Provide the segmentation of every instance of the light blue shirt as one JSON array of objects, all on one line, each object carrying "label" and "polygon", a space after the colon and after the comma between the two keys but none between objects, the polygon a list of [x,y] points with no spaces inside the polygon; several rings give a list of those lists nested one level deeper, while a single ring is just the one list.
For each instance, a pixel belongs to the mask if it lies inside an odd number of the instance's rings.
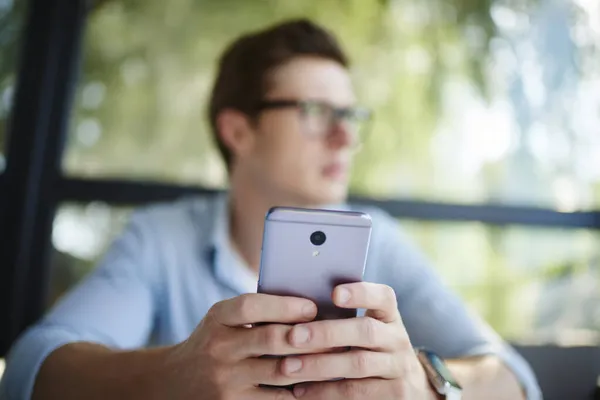
[{"label": "light blue shirt", "polygon": [[[103,344],[114,349],[135,349],[153,345],[166,345],[178,343],[189,336],[214,303],[245,293],[256,291],[257,279],[232,249],[229,242],[227,195],[187,198],[173,203],[150,206],[136,212],[122,235],[114,243],[98,267],[60,300],[43,319],[26,331],[15,344],[9,354],[4,378],[0,387],[0,400],[29,399],[37,372],[45,358],[54,350],[67,343],[83,341]],[[413,345],[427,347],[445,358],[452,358],[495,353],[513,370],[526,390],[529,399],[541,399],[541,394],[531,369],[523,359],[482,321],[468,312],[463,303],[445,287],[424,258],[402,233],[396,220],[377,209],[344,205],[337,208],[353,209],[370,213],[373,223],[373,231],[364,280],[390,285],[396,291],[399,309]]]}]

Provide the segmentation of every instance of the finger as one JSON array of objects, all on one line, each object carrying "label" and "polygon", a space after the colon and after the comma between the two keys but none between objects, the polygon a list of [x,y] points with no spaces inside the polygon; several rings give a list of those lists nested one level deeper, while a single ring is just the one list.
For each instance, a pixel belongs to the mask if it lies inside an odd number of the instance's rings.
[{"label": "finger", "polygon": [[243,399],[254,400],[295,400],[294,394],[290,391],[286,389],[272,388],[256,388],[251,391],[247,397],[243,397]]},{"label": "finger", "polygon": [[342,353],[318,354],[288,357],[281,361],[281,370],[282,374],[299,382],[314,381],[326,381],[338,378],[347,378],[356,379],[374,377],[386,379],[394,379],[399,377],[399,367],[400,359],[392,353],[384,353],[361,350],[356,350]]},{"label": "finger", "polygon": [[395,292],[390,286],[366,282],[359,282],[357,283],[345,284],[337,286],[334,290],[333,295],[333,300],[336,305],[343,308],[363,308],[369,310],[367,315],[387,323],[398,321],[400,320]]},{"label": "finger", "polygon": [[266,385],[276,387],[282,387],[304,382],[297,377],[289,376],[283,373],[281,366],[284,358],[251,358],[242,361],[235,366],[235,373],[231,375],[239,378],[238,383],[242,385],[251,385],[257,387],[260,385]]},{"label": "finger", "polygon": [[217,322],[223,325],[233,327],[269,322],[288,323],[295,323],[309,321],[315,318],[317,310],[315,304],[309,300],[301,298],[277,296],[262,294],[245,294],[215,304],[211,309],[210,313]]},{"label": "finger", "polygon": [[311,400],[323,399],[332,400],[379,399],[401,398],[396,394],[385,384],[391,381],[385,381],[375,378],[367,378],[365,379],[354,379],[342,380],[331,382],[321,382],[305,384],[295,386],[293,391],[296,399]]},{"label": "finger", "polygon": [[270,324],[259,326],[248,329],[239,329],[232,334],[232,350],[235,354],[236,358],[241,359],[253,357],[255,358],[267,355],[272,356],[283,356],[293,354],[297,354],[324,350],[324,348],[316,349],[312,351],[292,346],[288,341],[289,334],[293,327],[289,325],[277,324]]},{"label": "finger", "polygon": [[330,320],[318,321],[292,326],[287,337],[289,344],[295,348],[310,352],[314,349],[320,349],[342,347],[358,347],[378,351],[392,351],[401,348],[403,344],[409,345],[408,337],[404,329],[395,325],[388,325],[381,321],[367,317],[338,320]]}]

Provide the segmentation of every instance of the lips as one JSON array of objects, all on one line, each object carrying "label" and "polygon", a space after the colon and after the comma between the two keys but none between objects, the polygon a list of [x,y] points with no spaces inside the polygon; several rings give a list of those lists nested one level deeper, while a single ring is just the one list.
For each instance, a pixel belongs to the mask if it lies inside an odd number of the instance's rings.
[{"label": "lips", "polygon": [[340,180],[346,178],[348,171],[348,164],[340,162],[335,162],[326,166],[323,170],[323,175],[328,178],[336,180]]}]

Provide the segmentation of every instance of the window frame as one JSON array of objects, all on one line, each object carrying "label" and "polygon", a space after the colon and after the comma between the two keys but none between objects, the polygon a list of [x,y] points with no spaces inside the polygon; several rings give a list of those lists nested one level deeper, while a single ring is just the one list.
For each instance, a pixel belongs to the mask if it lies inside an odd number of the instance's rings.
[{"label": "window frame", "polygon": [[[67,201],[82,202],[101,201],[114,205],[138,205],[151,202],[168,200],[190,194],[214,195],[216,190],[200,186],[171,185],[157,182],[100,179],[91,180],[66,177],[61,169],[69,118],[82,63],[82,43],[87,16],[93,5],[92,0],[29,0],[28,13],[23,36],[14,103],[9,122],[5,172],[0,173],[0,246],[0,318],[8,322],[5,329],[0,332],[0,357],[5,354],[16,337],[43,314],[49,285],[52,223],[58,204]],[[546,208],[489,204],[472,205],[431,202],[409,199],[379,199],[351,196],[351,200],[363,204],[378,206],[394,216],[413,220],[479,222],[491,225],[541,226],[571,229],[600,229],[600,210],[565,213]]]}]

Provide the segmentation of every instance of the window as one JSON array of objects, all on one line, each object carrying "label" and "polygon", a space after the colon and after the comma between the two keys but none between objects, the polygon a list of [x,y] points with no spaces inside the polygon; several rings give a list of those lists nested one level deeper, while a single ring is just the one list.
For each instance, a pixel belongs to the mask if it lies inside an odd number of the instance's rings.
[{"label": "window", "polygon": [[124,226],[131,210],[130,208],[112,207],[102,202],[95,202],[86,204],[65,203],[61,205],[56,214],[53,225],[52,238],[53,251],[51,263],[50,297],[47,305],[53,304],[65,291],[91,271],[116,236],[120,233]]},{"label": "window", "polygon": [[[373,198],[394,198],[433,202],[431,207],[447,214],[477,216],[477,208],[469,204],[496,203],[491,213],[498,211],[517,217],[528,211],[504,206],[537,206],[564,212],[600,209],[600,113],[600,19],[600,7],[595,0],[529,1],[495,0],[491,2],[322,0],[301,2],[226,0],[220,2],[99,0],[86,21],[83,68],[77,87],[62,170],[55,187],[45,182],[26,182],[43,188],[44,197],[63,201],[54,218],[51,295],[45,305],[49,306],[66,290],[90,271],[116,236],[133,208],[86,201],[95,198],[129,201],[138,193],[179,193],[179,188],[138,184],[143,181],[225,187],[225,172],[212,142],[205,118],[206,102],[219,52],[237,35],[291,17],[308,16],[337,32],[355,63],[352,70],[360,100],[376,112],[369,139],[357,157],[352,183],[353,193]],[[449,285],[504,336],[515,341],[600,342],[598,242],[600,230],[545,228],[401,220],[401,224],[419,244]],[[17,30],[22,19],[25,0],[0,0],[0,173],[3,169],[7,119],[14,90]],[[35,275],[45,268],[34,256],[28,263],[27,285],[9,265],[5,287],[44,287]],[[19,329],[33,317],[41,304],[37,290],[22,291],[23,309],[31,309],[12,322]],[[29,225],[37,243],[54,203],[41,201]],[[106,195],[101,177],[132,181],[123,195]],[[60,46],[67,54],[78,35],[63,35]],[[49,165],[61,156],[52,145],[43,149]],[[11,226],[0,224],[4,236],[19,230],[17,218]],[[55,13],[53,30],[67,13]],[[465,207],[443,207],[435,202],[451,203]],[[17,307],[6,302],[5,316]],[[78,12],[71,13],[70,22],[80,21]],[[9,204],[21,204],[19,192]],[[13,339],[4,334],[2,346]],[[60,103],[69,97],[58,96]]]},{"label": "window", "polygon": [[463,203],[492,202],[550,207],[563,211],[589,209],[600,204],[600,138],[596,129],[600,124],[600,82],[598,74],[598,5],[587,0],[544,1],[517,5],[495,0],[490,11],[485,4],[469,10],[460,2],[396,2],[329,1],[296,3],[264,0],[260,2],[227,1],[219,3],[153,0],[128,4],[108,0],[91,15],[85,45],[85,63],[64,166],[68,175],[158,180],[220,187],[225,184],[225,172],[213,145],[204,115],[216,60],[223,47],[238,34],[291,16],[306,15],[321,21],[338,33],[355,61],[353,72],[359,97],[376,111],[370,139],[358,157],[353,180],[354,192],[377,197],[404,197]]},{"label": "window", "polygon": [[[450,287],[462,296],[468,304],[506,338],[519,342],[599,343],[600,326],[600,233],[593,231],[511,227],[497,228],[477,223],[449,223],[412,221],[402,220],[401,225],[415,240]],[[130,213],[131,208],[111,207],[102,203],[76,204],[68,203],[61,206],[55,218],[53,233],[54,248],[50,305],[66,290],[91,270],[115,237],[123,227]]]},{"label": "window", "polygon": [[415,239],[449,286],[458,293],[480,315],[505,337],[513,341],[528,343],[596,344],[600,341],[600,235],[597,231],[515,227],[492,227],[478,223],[453,223],[402,221],[402,225]]},{"label": "window", "polygon": [[[536,4],[494,1],[490,13],[496,35],[490,38],[486,33],[487,25],[468,22],[464,25],[438,26],[439,14],[424,2],[397,2],[395,42],[388,46],[376,47],[369,61],[380,66],[376,73],[368,69],[363,72],[379,83],[372,85],[365,79],[365,97],[377,104],[377,125],[373,131],[372,153],[367,150],[359,165],[373,165],[360,170],[366,191],[375,195],[404,196],[467,203],[486,201],[550,207],[563,211],[592,208],[600,203],[598,192],[600,180],[600,138],[597,128],[600,124],[600,82],[598,72],[599,53],[598,4],[592,1],[541,1]],[[474,52],[482,57],[469,63],[468,55]],[[408,35],[419,39],[406,45]],[[456,14],[446,13],[447,18],[455,18]]]},{"label": "window", "polygon": [[[600,113],[600,5],[597,0],[394,1],[326,0],[297,2],[273,0],[170,1],[150,0],[76,0],[0,0],[0,185],[12,188],[0,192],[0,240],[16,246],[0,246],[4,263],[0,269],[0,313],[8,328],[0,330],[0,356],[4,356],[15,336],[93,267],[123,226],[134,204],[190,192],[169,183],[225,187],[225,171],[216,153],[203,114],[217,55],[238,34],[288,17],[309,16],[337,32],[354,60],[353,73],[359,98],[376,112],[370,138],[358,155],[352,182],[353,192],[369,198],[397,198],[384,204],[416,220],[401,220],[448,284],[505,337],[525,345],[517,347],[532,363],[545,393],[555,393],[558,398],[580,398],[596,384],[589,348],[557,349],[552,346],[526,346],[543,342],[570,344],[600,344],[598,241],[600,233],[600,161]],[[6,121],[13,101],[18,31],[23,21],[25,2],[32,8],[27,55],[40,55],[43,61],[25,65],[23,79],[46,77],[55,85],[41,85],[30,92],[45,103],[17,116],[14,125],[36,120],[53,105],[52,122],[19,130],[19,139],[11,143],[11,170],[28,172],[3,175],[7,145]],[[556,365],[548,367],[547,359],[566,359],[586,374],[563,382],[556,379]],[[59,143],[72,87],[77,85],[75,105],[70,115],[67,149],[64,158]],[[80,41],[80,26],[87,31],[83,45],[84,63],[80,81],[75,82],[74,63]],[[518,224],[501,227],[474,222],[448,224],[440,219],[465,219]],[[41,298],[47,283],[42,280],[52,259],[51,298]],[[48,223],[54,217],[52,258],[47,255]],[[563,224],[565,229],[528,228],[534,222]],[[29,162],[18,154],[32,154],[43,153],[43,162]],[[28,144],[47,138],[51,145],[33,147]],[[48,167],[62,162],[62,176]],[[127,207],[105,204],[99,200],[132,205]],[[597,210],[590,213],[570,214],[573,210]],[[97,182],[110,176],[121,182]],[[14,160],[21,160],[21,168],[12,168]],[[538,211],[519,206],[543,207]],[[5,365],[0,357],[0,377]],[[591,229],[569,229],[574,225]]]},{"label": "window", "polygon": [[0,174],[5,168],[5,152],[7,140],[6,125],[11,109],[13,95],[15,90],[18,49],[25,10],[25,0],[5,0],[0,2]]},{"label": "window", "polygon": [[[357,158],[352,184],[354,193],[375,197],[399,197],[466,204],[486,202],[547,207],[567,212],[600,206],[600,136],[596,133],[600,122],[600,76],[597,69],[600,38],[599,6],[594,1],[576,0],[513,3],[498,0],[489,8],[464,9],[462,2],[371,2],[326,0],[316,3],[230,1],[217,3],[153,0],[128,4],[116,0],[103,2],[90,16],[84,46],[84,64],[63,167],[67,176],[159,181],[225,187],[225,171],[214,148],[205,116],[206,100],[212,82],[216,60],[225,45],[239,34],[291,16],[309,16],[337,32],[355,62],[352,71],[360,98],[376,112],[370,138]],[[597,307],[599,234],[595,231],[520,227],[493,227],[478,223],[404,221],[403,225],[418,242],[451,287],[507,338],[524,341],[534,338],[551,341],[600,340],[592,333],[600,328],[600,311]],[[54,221],[53,299],[92,268],[130,211],[96,203],[87,205],[63,204]]]}]

